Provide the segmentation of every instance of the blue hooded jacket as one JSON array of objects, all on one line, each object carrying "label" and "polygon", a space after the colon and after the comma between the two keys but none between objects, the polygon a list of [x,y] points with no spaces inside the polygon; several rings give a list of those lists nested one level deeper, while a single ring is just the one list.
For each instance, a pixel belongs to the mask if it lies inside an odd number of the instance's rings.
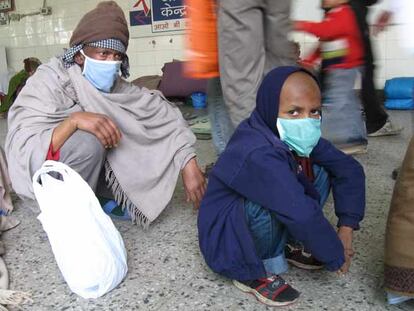
[{"label": "blue hooded jacket", "polygon": [[[266,273],[261,259],[257,256],[254,243],[245,219],[244,204],[246,199],[254,202],[276,213],[277,219],[285,225],[292,236],[302,242],[309,251],[331,271],[337,270],[344,264],[344,250],[335,230],[324,216],[318,201],[319,197],[314,187],[298,169],[297,163],[287,145],[280,140],[276,125],[279,108],[279,99],[282,87],[289,75],[298,71],[305,71],[297,67],[286,66],[274,69],[264,79],[257,94],[256,107],[251,116],[240,124],[209,176],[208,188],[201,204],[198,220],[199,239],[200,249],[207,263],[212,270],[229,278],[240,280],[251,280],[265,277]],[[335,206],[335,212],[339,220],[338,226],[345,225],[357,229],[364,215],[365,203],[365,177],[361,165],[351,157],[344,154],[322,137],[310,155],[312,162],[324,168],[330,175]]]}]

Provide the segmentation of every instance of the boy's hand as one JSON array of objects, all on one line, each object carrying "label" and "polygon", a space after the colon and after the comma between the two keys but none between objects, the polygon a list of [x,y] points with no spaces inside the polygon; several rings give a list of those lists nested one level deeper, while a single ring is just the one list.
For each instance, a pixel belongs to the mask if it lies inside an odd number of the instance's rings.
[{"label": "boy's hand", "polygon": [[338,270],[338,274],[344,274],[348,272],[350,267],[352,258],[354,254],[354,251],[352,246],[353,236],[353,229],[350,227],[345,226],[341,226],[338,231],[338,236],[341,241],[343,244],[344,248],[345,262],[342,267]]},{"label": "boy's hand", "polygon": [[182,171],[182,177],[186,194],[186,202],[192,201],[194,208],[198,209],[201,201],[204,195],[206,188],[206,182],[203,174],[198,166],[196,159],[192,157],[185,166]]}]

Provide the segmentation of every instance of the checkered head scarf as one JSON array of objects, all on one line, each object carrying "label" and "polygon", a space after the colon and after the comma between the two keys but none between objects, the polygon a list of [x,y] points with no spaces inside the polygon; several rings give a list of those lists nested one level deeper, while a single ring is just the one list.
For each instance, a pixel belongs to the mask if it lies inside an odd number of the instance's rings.
[{"label": "checkered head scarf", "polygon": [[111,49],[121,53],[124,55],[121,65],[121,71],[122,77],[127,78],[129,77],[129,61],[128,57],[125,52],[126,52],[126,48],[124,44],[120,40],[116,39],[106,39],[86,44],[77,44],[66,50],[62,57],[62,59],[65,68],[68,68],[75,64],[74,56],[82,49],[86,46],[90,46],[95,47]]},{"label": "checkered head scarf", "polygon": [[90,11],[83,16],[74,30],[70,42],[70,48],[66,51],[62,57],[65,67],[68,68],[75,64],[74,57],[84,46],[89,46],[112,49],[124,54],[124,58],[121,65],[121,72],[123,77],[126,78],[129,76],[129,63],[127,55],[125,54],[128,46],[129,36],[128,24],[123,11],[115,1],[103,1],[98,4],[96,8]]}]

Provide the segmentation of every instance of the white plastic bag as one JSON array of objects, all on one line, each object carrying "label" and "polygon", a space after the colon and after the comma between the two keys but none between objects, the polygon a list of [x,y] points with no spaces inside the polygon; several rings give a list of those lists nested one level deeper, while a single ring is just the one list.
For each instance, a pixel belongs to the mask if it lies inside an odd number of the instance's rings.
[{"label": "white plastic bag", "polygon": [[72,291],[84,298],[96,298],[101,296],[113,289],[122,281],[127,272],[127,257],[125,247],[121,236],[113,224],[111,219],[103,212],[98,200],[92,190],[79,174],[63,163],[52,161],[46,161],[43,165],[33,176],[33,186],[35,195],[42,213],[38,216],[48,237],[59,268],[65,280]]}]

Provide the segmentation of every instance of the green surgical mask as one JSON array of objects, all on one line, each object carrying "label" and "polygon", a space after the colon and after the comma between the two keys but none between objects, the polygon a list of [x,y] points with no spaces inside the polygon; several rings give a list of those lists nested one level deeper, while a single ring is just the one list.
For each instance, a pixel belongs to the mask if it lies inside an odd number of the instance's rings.
[{"label": "green surgical mask", "polygon": [[313,118],[293,119],[289,119],[277,118],[277,127],[280,137],[280,139],[288,145],[290,149],[295,151],[299,156],[308,157],[314,148],[317,144],[321,136],[321,120]]}]

